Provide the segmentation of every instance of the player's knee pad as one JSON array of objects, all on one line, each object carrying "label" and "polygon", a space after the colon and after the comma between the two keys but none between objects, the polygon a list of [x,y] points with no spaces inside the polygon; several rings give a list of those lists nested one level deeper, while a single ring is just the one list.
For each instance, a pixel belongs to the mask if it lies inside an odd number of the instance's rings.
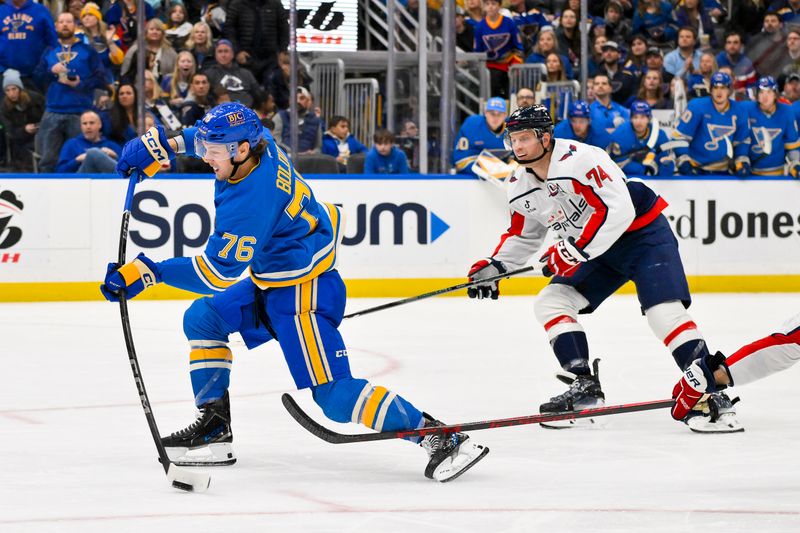
[{"label": "player's knee pad", "polygon": [[551,339],[556,335],[561,333],[564,327],[581,329],[577,322],[578,312],[589,305],[589,301],[574,288],[567,285],[550,283],[537,296],[534,306],[535,315],[540,324],[546,329]]},{"label": "player's knee pad", "polygon": [[194,301],[184,314],[183,327],[187,339],[192,340],[198,339],[221,340],[227,341],[227,327],[222,319],[211,304],[211,299],[206,297]]},{"label": "player's knee pad", "polygon": [[338,379],[312,388],[312,395],[314,400],[322,409],[325,415],[332,420],[342,423],[351,422],[355,405],[363,391],[371,386],[367,380],[348,377]]}]

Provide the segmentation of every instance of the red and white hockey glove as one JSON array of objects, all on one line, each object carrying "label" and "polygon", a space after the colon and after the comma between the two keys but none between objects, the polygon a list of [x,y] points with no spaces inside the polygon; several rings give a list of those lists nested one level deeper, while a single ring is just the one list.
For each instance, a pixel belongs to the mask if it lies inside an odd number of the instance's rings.
[{"label": "red and white hockey glove", "polygon": [[544,276],[554,275],[568,277],[574,274],[581,262],[586,262],[589,258],[576,246],[573,237],[558,241],[548,249],[540,258],[540,262],[546,264],[543,270]]},{"label": "red and white hockey glove", "polygon": [[681,380],[674,386],[672,396],[676,401],[670,413],[675,420],[683,420],[692,409],[700,400],[704,394],[713,392],[726,388],[726,385],[717,385],[714,375],[714,371],[721,367],[727,372],[730,383],[733,383],[724,356],[720,351],[715,354],[696,359],[687,367]]},{"label": "red and white hockey glove", "polygon": [[[468,275],[470,281],[479,281],[483,279],[491,278],[508,272],[503,263],[492,258],[486,258],[478,261],[472,265]],[[483,284],[479,284],[473,287],[467,289],[469,298],[475,298],[479,299],[490,298],[494,300],[498,299],[499,295],[499,281],[493,281]]]}]

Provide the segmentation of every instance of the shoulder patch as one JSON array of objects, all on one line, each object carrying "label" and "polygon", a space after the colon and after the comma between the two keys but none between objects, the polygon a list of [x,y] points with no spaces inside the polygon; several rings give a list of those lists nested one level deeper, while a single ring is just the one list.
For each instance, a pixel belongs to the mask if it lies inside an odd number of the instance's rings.
[{"label": "shoulder patch", "polygon": [[570,144],[569,147],[569,152],[563,155],[559,160],[560,161],[564,161],[573,155],[573,154],[577,149],[578,148],[574,145]]}]

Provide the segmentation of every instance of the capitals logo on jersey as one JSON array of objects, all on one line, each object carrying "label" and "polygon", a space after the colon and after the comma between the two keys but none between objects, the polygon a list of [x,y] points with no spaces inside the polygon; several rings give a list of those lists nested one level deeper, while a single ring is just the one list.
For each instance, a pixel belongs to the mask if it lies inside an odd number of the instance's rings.
[{"label": "capitals logo on jersey", "polygon": [[569,151],[560,158],[559,161],[562,162],[566,160],[568,158],[572,156],[577,149],[576,146],[571,144],[570,146],[569,144]]},{"label": "capitals logo on jersey", "polygon": [[726,138],[730,139],[730,137],[736,130],[736,118],[735,115],[732,119],[732,125],[716,124],[707,123],[706,124],[710,140],[703,145],[708,150],[713,151],[718,149],[720,141],[724,143]]}]

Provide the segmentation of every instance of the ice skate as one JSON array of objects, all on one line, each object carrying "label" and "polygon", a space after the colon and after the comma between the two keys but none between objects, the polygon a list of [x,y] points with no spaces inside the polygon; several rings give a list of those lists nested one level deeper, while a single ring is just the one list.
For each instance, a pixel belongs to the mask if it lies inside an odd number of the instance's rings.
[{"label": "ice skate", "polygon": [[223,397],[200,406],[198,418],[185,429],[176,432],[167,437],[162,438],[162,442],[165,447],[170,460],[179,466],[219,466],[235,464],[236,460],[232,447],[232,433],[230,423],[230,407],[228,391]]},{"label": "ice skate", "polygon": [[692,431],[699,433],[729,433],[741,432],[745,429],[738,420],[734,405],[739,399],[738,397],[732,400],[723,391],[718,391],[704,397],[683,420]]},{"label": "ice skate", "polygon": [[[489,448],[472,442],[469,436],[463,433],[441,434],[426,435],[419,444],[428,453],[429,461],[425,471],[425,476],[440,482],[448,482],[454,480],[473,466],[489,453]],[[425,425],[426,427],[442,425],[439,421],[428,419]]]},{"label": "ice skate", "polygon": [[[585,375],[577,375],[567,372],[557,374],[558,379],[569,385],[569,389],[565,392],[552,398],[547,402],[540,405],[540,413],[545,414],[578,411],[591,408],[601,407],[605,405],[605,397],[599,381],[599,359],[595,359],[593,363],[593,374]],[[599,425],[594,418],[585,418],[586,419],[556,421],[541,423],[542,427],[553,429],[561,429],[574,427]]]}]

